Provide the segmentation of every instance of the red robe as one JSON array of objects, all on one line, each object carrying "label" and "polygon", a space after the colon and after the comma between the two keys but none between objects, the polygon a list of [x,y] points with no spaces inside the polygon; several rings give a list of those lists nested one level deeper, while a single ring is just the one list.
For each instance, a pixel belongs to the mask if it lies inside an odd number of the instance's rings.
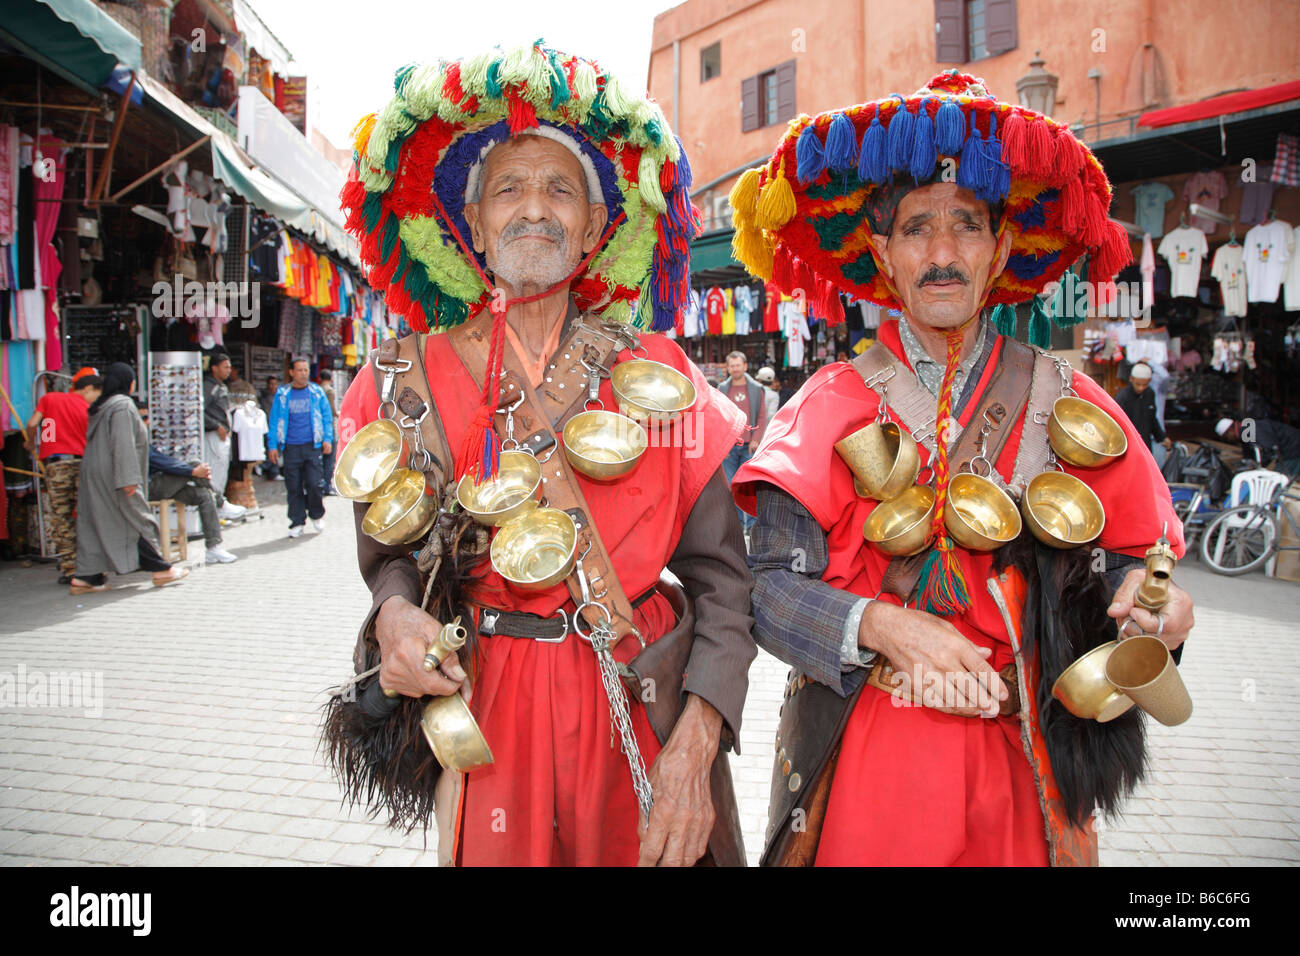
[{"label": "red robe", "polygon": [[[1055,785],[1034,770],[1022,744],[1021,720],[968,718],[919,707],[899,707],[893,697],[868,686],[859,699],[843,736],[818,854],[818,863],[972,865],[1047,863],[1042,795]],[[768,482],[788,492],[804,505],[826,533],[830,561],[822,580],[860,596],[875,596],[890,558],[864,540],[861,528],[877,502],[856,495],[850,471],[833,448],[834,442],[873,421],[877,412],[878,398],[849,363],[834,363],[821,368],[772,421],[756,454],[735,475],[732,487],[739,506],[754,514],[756,482]],[[1107,515],[1097,547],[1140,557],[1159,538],[1164,524],[1177,555],[1185,553],[1182,531],[1161,473],[1128,420],[1111,398],[1086,375],[1075,373],[1072,385],[1078,395],[1104,409],[1125,429],[1129,451],[1110,466],[1092,469],[1063,466],[1098,494]],[[1003,619],[985,584],[993,575],[993,554],[956,549],[971,598],[971,607],[950,622],[973,643],[994,649],[990,665],[999,671],[1015,658]],[[1005,480],[1012,476],[1024,417],[1014,425],[995,467]],[[881,324],[880,342],[906,363],[896,321]],[[979,386],[985,387],[1004,343],[1000,337]],[[959,419],[964,429],[978,402],[970,401]],[[929,457],[922,446],[920,453],[923,467]],[[888,593],[882,599],[901,603]]]},{"label": "red robe", "polygon": [[[501,636],[482,636],[470,707],[495,756],[494,765],[466,774],[457,827],[456,863],[463,865],[632,865],[639,855],[638,812],[628,763],[611,734],[609,711],[594,654],[587,643],[571,635],[558,644]],[[629,600],[652,589],[673,552],[695,501],[739,436],[744,423],[671,339],[644,333],[640,339],[649,357],[689,375],[698,398],[678,429],[652,433],[651,444],[634,472],[611,483],[577,477]],[[451,449],[459,449],[481,393],[444,334],[428,338],[425,366]],[[575,606],[564,582],[544,591],[516,592],[484,561],[485,577],[469,592],[477,611],[484,606],[551,617],[561,607],[571,614]],[[377,417],[378,401],[370,368],[356,374],[340,411],[340,434],[348,436]],[[670,630],[675,620],[666,599],[657,595],[635,609],[634,622],[649,642]],[[660,748],[642,706],[632,705],[633,727],[648,770]],[[613,652],[617,661],[628,662],[640,648],[635,637],[623,639]],[[606,409],[618,408],[607,379],[599,392]],[[625,349],[618,360],[632,357]]]}]

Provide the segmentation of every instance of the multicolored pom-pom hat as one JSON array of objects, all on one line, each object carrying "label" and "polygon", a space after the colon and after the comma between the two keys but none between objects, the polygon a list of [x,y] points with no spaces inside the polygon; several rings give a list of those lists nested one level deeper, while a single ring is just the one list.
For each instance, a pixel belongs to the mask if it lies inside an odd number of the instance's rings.
[{"label": "multicolored pom-pom hat", "polygon": [[354,133],[354,164],[341,197],[348,229],[358,238],[371,285],[386,293],[387,305],[418,331],[443,331],[492,302],[484,256],[473,251],[463,210],[485,156],[493,145],[520,134],[544,135],[578,155],[588,179],[589,197],[607,206],[609,222],[604,244],[583,263],[570,288],[578,305],[608,321],[629,322],[642,329],[666,330],[689,296],[689,243],[698,230],[699,214],[688,199],[691,174],[685,154],[658,105],[634,93],[592,61],[548,49],[541,44],[506,52],[498,50],[454,62],[405,67],[395,75],[395,96],[384,109],[361,120]]},{"label": "multicolored pom-pom hat", "polygon": [[881,266],[872,238],[871,206],[882,185],[899,182],[925,183],[945,173],[989,203],[1003,204],[999,233],[1010,229],[1013,239],[1007,267],[991,283],[985,302],[990,305],[1024,303],[1060,276],[1081,254],[1090,253],[1090,279],[1106,281],[1132,259],[1126,232],[1108,217],[1112,189],[1099,162],[1067,127],[1025,107],[999,102],[978,78],[952,70],[936,76],[909,98],[896,94],[882,100],[793,120],[768,164],[745,172],[730,195],[735,217],[734,251],[752,273],[791,294],[798,287],[832,319],[842,315],[836,291],[898,310],[903,305]]}]

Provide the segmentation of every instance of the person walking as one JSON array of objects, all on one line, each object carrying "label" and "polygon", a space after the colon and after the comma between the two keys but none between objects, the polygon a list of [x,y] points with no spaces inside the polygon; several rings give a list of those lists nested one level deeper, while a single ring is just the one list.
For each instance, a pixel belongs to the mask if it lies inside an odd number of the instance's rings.
[{"label": "person walking", "polygon": [[75,572],[76,554],[75,521],[79,475],[86,442],[89,407],[100,395],[102,380],[94,368],[83,368],[74,377],[70,392],[47,392],[38,400],[35,412],[27,422],[27,430],[30,437],[25,445],[29,452],[36,453],[39,437],[39,458],[43,464],[50,503],[51,538],[58,554],[61,574],[59,584],[69,584]]},{"label": "person walking", "polygon": [[211,466],[211,481],[217,500],[219,516],[227,521],[242,517],[247,512],[245,508],[226,501],[225,494],[231,457],[230,441],[229,390],[226,383],[231,374],[232,367],[229,355],[219,351],[211,355],[208,372],[203,381],[204,391],[204,461]]},{"label": "person walking", "polygon": [[760,369],[755,378],[763,387],[763,396],[765,401],[767,421],[769,422],[776,416],[780,403],[779,389],[780,385],[774,369],[767,365]]},{"label": "person walking", "polygon": [[[259,401],[263,412],[269,417],[273,401],[280,384],[280,379],[273,375],[266,378],[266,389],[260,394]],[[255,469],[255,473],[261,474],[272,480],[283,481],[283,476],[279,467],[267,459],[260,464],[260,472]]]},{"label": "person walking", "polygon": [[[717,384],[719,390],[733,400],[735,405],[746,418],[747,427],[736,445],[723,461],[723,468],[729,484],[736,472],[754,453],[765,430],[768,419],[767,403],[763,395],[768,389],[747,374],[747,358],[741,351],[732,351],[726,358],[728,377]],[[748,532],[756,520],[739,508],[743,530]]]},{"label": "person walking", "polygon": [[[335,466],[335,451],[337,435],[331,432],[330,437],[330,451],[323,456],[323,468],[321,488],[322,496],[329,496],[334,494],[332,483],[332,478]],[[338,412],[338,406],[336,396],[332,384],[333,377],[332,372],[327,369],[320,371],[318,377],[319,383],[327,398],[333,420],[337,422]]]},{"label": "person walking", "polygon": [[101,396],[90,406],[88,428],[80,478],[80,490],[76,521],[76,572],[69,584],[70,595],[107,590],[107,570],[123,575],[141,569],[153,572],[153,584],[160,587],[186,578],[188,570],[165,561],[159,552],[159,527],[144,495],[149,469],[148,432],[130,395],[135,385],[135,372],[125,363],[114,363],[104,372]]},{"label": "person walking", "polygon": [[1133,365],[1128,384],[1115,395],[1115,401],[1124,412],[1149,450],[1153,449],[1153,440],[1168,450],[1173,443],[1166,434],[1157,414],[1155,391],[1150,387],[1153,375],[1151,367],[1145,363],[1140,362]]},{"label": "person walking", "polygon": [[288,498],[289,536],[296,538],[302,534],[309,516],[317,533],[324,531],[324,508],[321,492],[323,465],[322,456],[333,452],[333,417],[328,399],[322,387],[308,381],[309,363],[304,358],[292,362],[290,384],[279,387],[273,402],[269,423],[268,457],[272,464],[282,465]]}]

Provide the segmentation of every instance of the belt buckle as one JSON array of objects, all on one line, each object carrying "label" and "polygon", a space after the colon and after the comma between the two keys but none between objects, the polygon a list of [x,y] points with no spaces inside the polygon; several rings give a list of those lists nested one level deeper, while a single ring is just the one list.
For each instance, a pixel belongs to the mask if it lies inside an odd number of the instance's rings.
[{"label": "belt buckle", "polygon": [[532,639],[540,643],[547,643],[558,644],[564,642],[567,638],[570,628],[569,618],[563,607],[557,609],[556,613],[564,623],[564,629],[559,637],[551,638],[544,638],[540,637]]}]

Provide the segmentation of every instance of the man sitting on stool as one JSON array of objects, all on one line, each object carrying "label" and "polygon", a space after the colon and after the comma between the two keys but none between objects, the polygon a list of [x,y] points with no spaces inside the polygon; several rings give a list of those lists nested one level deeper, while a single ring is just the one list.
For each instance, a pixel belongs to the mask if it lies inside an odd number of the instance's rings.
[{"label": "man sitting on stool", "polygon": [[149,451],[149,500],[155,501],[169,498],[198,508],[206,547],[205,561],[209,564],[235,562],[237,556],[223,549],[221,527],[211,483],[211,467],[203,462],[193,466],[161,452],[151,445]]}]

